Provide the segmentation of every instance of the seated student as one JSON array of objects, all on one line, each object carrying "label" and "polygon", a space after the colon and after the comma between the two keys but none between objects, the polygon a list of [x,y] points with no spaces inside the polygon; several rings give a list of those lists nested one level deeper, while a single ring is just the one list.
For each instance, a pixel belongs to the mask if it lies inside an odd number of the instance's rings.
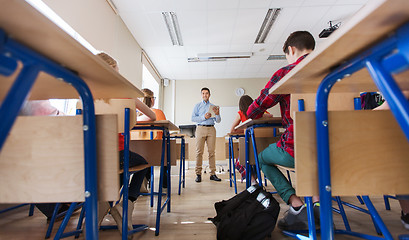
[{"label": "seated student", "polygon": [[[396,197],[398,200],[401,207],[401,221],[404,227],[409,230],[409,195],[396,195]],[[372,110],[389,110],[390,108],[387,102],[385,101],[384,100],[383,104],[378,107],[377,107]],[[408,99],[409,99],[409,91],[403,91],[404,96]]]},{"label": "seated student", "polygon": [[[242,133],[245,131],[243,130],[239,130],[235,129],[240,123],[245,121],[248,120],[247,113],[248,107],[252,104],[253,100],[250,96],[246,95],[244,95],[240,97],[239,102],[239,110],[237,115],[232,124],[230,131],[230,133]],[[237,158],[235,165],[236,169],[240,172],[242,179],[242,180],[245,179],[246,175],[246,170],[245,166],[240,165],[240,163],[238,159]],[[257,183],[255,177],[254,179],[254,175],[252,175],[252,179],[251,180],[253,185]],[[265,117],[272,117],[272,115],[267,112],[262,116]]]},{"label": "seated student", "polygon": [[[283,218],[279,220],[277,225],[280,229],[287,230],[301,230],[308,229],[308,223],[306,207],[300,197],[295,194],[295,190],[291,185],[287,179],[275,165],[280,165],[288,167],[294,167],[294,137],[293,120],[290,115],[290,94],[269,94],[269,90],[306,57],[315,47],[315,41],[312,35],[306,31],[297,31],[290,34],[283,46],[283,51],[289,64],[275,72],[258,97],[250,106],[247,111],[248,118],[256,119],[262,117],[265,111],[269,108],[279,103],[282,117],[282,124],[285,131],[278,142],[270,145],[259,154],[259,159],[260,167],[277,191],[282,199],[290,206],[289,210],[285,213]],[[313,197],[315,218],[318,226],[319,223],[319,210],[318,197]]]},{"label": "seated student", "polygon": [[[161,120],[166,120],[165,114],[164,114],[162,110],[154,108],[153,107],[155,104],[156,97],[154,96],[154,92],[149,89],[145,88],[141,90],[144,94],[143,103],[144,103],[154,112],[156,116],[156,120],[160,121]],[[164,169],[163,188],[167,188],[167,166],[165,166]],[[163,133],[162,131],[155,131],[154,134],[155,132],[153,139],[160,140],[162,139]],[[145,115],[139,115],[138,120],[142,121],[146,121],[151,120]],[[140,131],[140,133],[145,135],[144,138],[150,139],[150,132],[152,131]],[[150,168],[149,168],[146,174],[147,185],[150,180],[151,172]],[[143,186],[142,185],[142,189],[147,189],[147,186]]]},{"label": "seated student", "polygon": [[[128,188],[129,193],[128,198],[128,229],[131,230],[133,229],[132,222],[132,215],[134,207],[134,203],[140,195],[140,190],[142,182],[148,168],[142,170],[134,173]],[[119,203],[114,206],[111,210],[111,214],[117,224],[120,234],[122,234],[122,213],[123,199]],[[133,167],[145,164],[148,164],[144,158],[140,155],[129,150],[129,167]],[[110,206],[108,202],[99,202],[98,211],[98,222],[100,226],[104,217],[108,212],[110,210]],[[122,134],[119,134],[119,144],[120,164],[120,168],[123,169],[124,159],[124,138]],[[98,56],[100,57],[112,67],[118,71],[118,66],[116,61],[106,53],[99,53]],[[137,99],[135,99],[136,108],[146,112],[147,106],[141,102]],[[123,174],[120,174],[120,180],[122,186],[123,184]],[[153,115],[149,116],[153,121],[157,118]]]}]

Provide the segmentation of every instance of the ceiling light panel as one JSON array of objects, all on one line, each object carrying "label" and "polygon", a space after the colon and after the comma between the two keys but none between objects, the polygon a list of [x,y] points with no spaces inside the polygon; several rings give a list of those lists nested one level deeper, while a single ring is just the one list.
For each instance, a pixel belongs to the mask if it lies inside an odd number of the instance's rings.
[{"label": "ceiling light panel", "polygon": [[171,41],[173,45],[182,46],[183,46],[183,42],[177,17],[176,13],[174,12],[162,12],[162,15],[166,25]]},{"label": "ceiling light panel", "polygon": [[267,12],[267,13],[263,22],[257,35],[255,42],[255,44],[259,44],[264,43],[272,27],[278,16],[281,11],[281,8],[270,8]]}]

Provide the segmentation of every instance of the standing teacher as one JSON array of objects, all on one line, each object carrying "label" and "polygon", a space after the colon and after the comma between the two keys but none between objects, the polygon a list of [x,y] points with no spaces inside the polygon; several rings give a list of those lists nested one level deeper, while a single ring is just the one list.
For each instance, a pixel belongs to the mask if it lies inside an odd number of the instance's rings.
[{"label": "standing teacher", "polygon": [[206,141],[207,145],[209,157],[210,177],[210,180],[217,181],[221,181],[221,179],[217,177],[215,173],[216,169],[215,160],[216,130],[214,126],[215,122],[219,123],[221,122],[221,118],[219,114],[219,107],[216,106],[210,103],[209,99],[210,97],[210,90],[204,86],[201,90],[202,101],[194,106],[192,117],[192,121],[198,124],[195,135],[196,135],[196,166],[195,171],[197,176],[195,180],[198,183],[202,181],[201,175],[202,169],[202,165],[204,146]]}]

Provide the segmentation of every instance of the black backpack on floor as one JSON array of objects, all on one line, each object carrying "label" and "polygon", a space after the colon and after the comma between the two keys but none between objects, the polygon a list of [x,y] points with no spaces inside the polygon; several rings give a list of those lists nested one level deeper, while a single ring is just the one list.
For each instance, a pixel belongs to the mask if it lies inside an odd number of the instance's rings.
[{"label": "black backpack on floor", "polygon": [[275,227],[280,208],[279,204],[271,194],[267,192],[260,185],[254,185],[240,193],[230,199],[215,203],[215,207],[217,214],[214,218],[208,218],[217,226],[217,240],[262,240],[267,236],[271,234]]}]

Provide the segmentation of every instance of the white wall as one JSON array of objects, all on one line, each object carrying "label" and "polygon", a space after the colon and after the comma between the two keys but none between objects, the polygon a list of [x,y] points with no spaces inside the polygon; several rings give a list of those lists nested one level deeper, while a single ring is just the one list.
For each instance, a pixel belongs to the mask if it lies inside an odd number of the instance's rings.
[{"label": "white wall", "polygon": [[135,40],[123,22],[113,11],[106,1],[102,0],[42,0],[44,2],[86,40],[98,50],[106,52],[118,61],[121,74],[136,86],[140,88],[142,84],[142,74],[141,49],[139,45]]},{"label": "white wall", "polygon": [[[266,79],[223,79],[201,80],[175,80],[175,108],[174,123],[177,125],[193,124],[191,121],[191,115],[195,104],[201,101],[201,96],[200,89],[203,87],[208,87],[211,92],[210,102],[220,106],[222,110],[227,107],[237,107],[238,105],[239,97],[235,95],[235,89],[239,87],[243,88],[246,94],[252,97],[253,99],[259,96],[261,90],[270,79],[264,78]],[[276,106],[268,111],[276,116],[280,116],[279,106]],[[171,93],[170,86],[165,88],[165,99],[171,99]],[[165,113],[168,111],[172,111],[169,105],[165,101]],[[227,125],[231,125],[230,121]]]}]

